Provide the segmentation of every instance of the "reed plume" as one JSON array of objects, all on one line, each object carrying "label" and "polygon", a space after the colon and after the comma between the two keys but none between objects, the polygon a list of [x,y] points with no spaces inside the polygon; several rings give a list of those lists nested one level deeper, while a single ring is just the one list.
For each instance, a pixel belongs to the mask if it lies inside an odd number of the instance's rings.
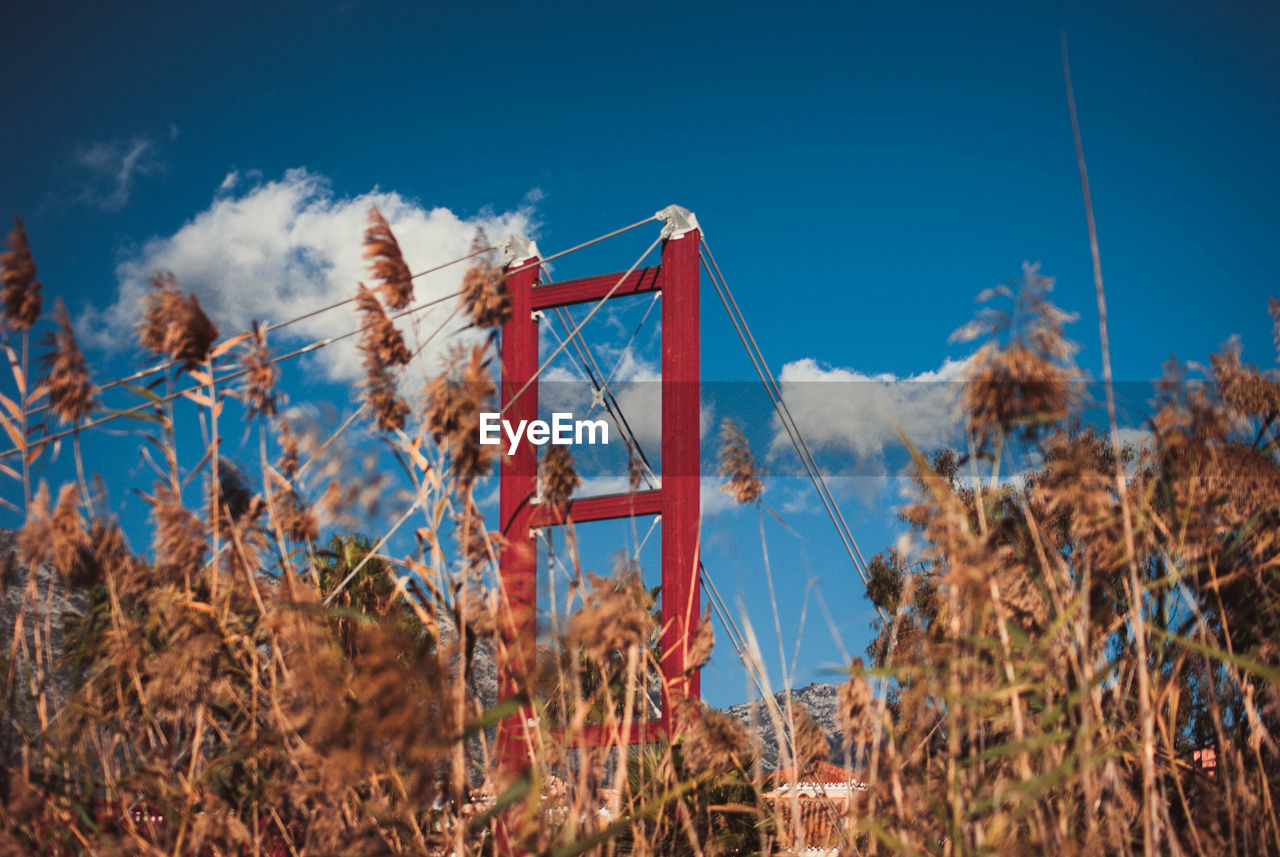
[{"label": "reed plume", "polygon": [[58,297],[52,316],[57,328],[46,335],[44,344],[52,350],[41,357],[46,373],[44,383],[48,389],[50,410],[65,424],[77,424],[83,421],[96,409],[98,389],[90,380],[87,361],[78,344],[64,303]]},{"label": "reed plume", "polygon": [[711,609],[709,604],[698,623],[696,632],[689,646],[687,657],[687,671],[691,672],[704,666],[709,659],[715,644],[715,634],[714,625],[711,620]]},{"label": "reed plume", "polygon": [[413,285],[411,272],[404,259],[400,246],[384,216],[376,206],[370,206],[368,213],[369,224],[364,234],[364,258],[371,260],[369,271],[373,279],[380,281],[376,289],[391,310],[396,311],[406,308],[413,300]]},{"label": "reed plume", "polygon": [[66,484],[60,490],[57,504],[50,511],[50,496],[48,486],[42,481],[28,511],[27,519],[17,536],[18,552],[33,568],[48,564],[65,579],[77,574],[83,562],[83,554],[90,544],[79,508],[80,500],[78,488],[73,484]]},{"label": "reed plume", "polygon": [[684,737],[682,744],[685,764],[696,774],[709,773],[723,774],[736,771],[748,773],[759,751],[754,738],[741,720],[707,707],[702,707]]},{"label": "reed plume", "polygon": [[464,489],[472,484],[476,478],[488,474],[499,451],[498,446],[480,444],[480,413],[489,407],[496,393],[484,346],[474,346],[468,351],[454,349],[447,358],[444,371],[429,381],[426,390],[427,405],[425,416],[427,429],[432,432],[436,441],[445,445],[452,457],[454,474]]},{"label": "reed plume", "polygon": [[613,663],[617,654],[627,652],[631,647],[645,647],[657,631],[657,625],[651,613],[652,600],[637,572],[625,571],[614,578],[603,578],[593,574],[587,575],[590,587],[583,607],[570,618],[566,631],[566,641],[588,653],[602,668]]},{"label": "reed plume", "polygon": [[794,752],[794,760],[798,770],[804,770],[816,762],[825,760],[830,755],[830,744],[822,728],[803,705],[792,702],[791,707],[792,727],[792,744]]},{"label": "reed plume", "polygon": [[756,463],[745,437],[735,423],[728,417],[722,421],[720,433],[721,446],[719,452],[719,474],[729,480],[720,487],[737,502],[743,504],[756,501],[763,492],[762,472]]},{"label": "reed plume", "polygon": [[205,554],[209,551],[204,526],[198,517],[184,507],[179,496],[174,493],[170,487],[161,483],[157,484],[151,512],[154,525],[154,546],[155,559],[158,569],[180,577],[184,574],[192,574],[202,566]]},{"label": "reed plume", "polygon": [[363,362],[366,373],[364,384],[366,399],[373,411],[379,431],[390,431],[402,429],[409,412],[409,406],[398,393],[395,367],[409,364],[412,356],[405,343],[402,335],[388,315],[376,293],[359,284],[356,301],[361,318],[361,335],[359,348],[364,355]]},{"label": "reed plume", "polygon": [[218,336],[220,330],[206,315],[195,295],[182,293],[172,272],[154,275],[151,280],[152,291],[143,300],[143,316],[137,327],[140,344],[151,352],[164,355],[187,369],[193,368],[208,359],[211,346]]},{"label": "reed plume", "polygon": [[[968,429],[981,448],[997,437],[1015,430],[1030,440],[1065,417],[1078,392],[1078,374],[1071,360],[1076,348],[1064,335],[1064,326],[1076,317],[1057,308],[1049,298],[1055,280],[1040,274],[1038,266],[1024,265],[1023,276],[1017,283],[986,290],[977,299],[987,305],[975,319],[952,334],[951,342],[968,342],[983,336],[989,340],[971,360],[964,385],[964,404],[968,418]],[[1014,306],[1007,310],[989,304],[995,298],[1010,298]]]},{"label": "reed plume", "polygon": [[36,279],[37,268],[30,250],[26,230],[21,218],[14,216],[15,225],[9,236],[9,250],[0,255],[0,278],[4,286],[0,294],[0,303],[3,303],[5,324],[10,328],[20,332],[29,331],[38,319],[42,308],[41,282]]},{"label": "reed plume", "polygon": [[293,430],[291,422],[282,418],[279,427],[280,456],[276,463],[277,470],[287,479],[292,479],[297,473],[300,466],[300,442],[298,436]]},{"label": "reed plume", "polygon": [[544,455],[540,463],[540,487],[543,501],[553,507],[561,507],[568,503],[575,489],[581,485],[582,481],[574,466],[574,459],[566,446],[552,445]]},{"label": "reed plume", "polygon": [[267,343],[265,331],[256,320],[252,326],[245,350],[240,359],[240,370],[244,373],[239,394],[251,417],[258,416],[274,417],[277,411],[277,395],[276,387],[279,377],[279,370],[273,359],[273,353]]},{"label": "reed plume", "polygon": [[483,261],[469,267],[463,275],[459,306],[474,326],[484,328],[501,327],[510,318],[512,310],[511,298],[503,271],[497,267]]}]

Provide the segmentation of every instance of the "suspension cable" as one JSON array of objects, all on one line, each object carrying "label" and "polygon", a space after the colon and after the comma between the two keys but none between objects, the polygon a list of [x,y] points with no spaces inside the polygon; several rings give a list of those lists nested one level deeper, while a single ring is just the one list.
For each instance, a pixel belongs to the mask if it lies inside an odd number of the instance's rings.
[{"label": "suspension cable", "polygon": [[[663,239],[660,234],[595,305],[569,335],[569,340],[580,333],[582,329],[617,291],[630,276],[660,243]],[[500,412],[500,416],[535,382],[542,373],[567,346],[568,342],[563,342],[539,367],[534,373],[522,386]],[[651,222],[652,218],[641,223]]]},{"label": "suspension cable", "polygon": [[[866,586],[869,582],[869,570],[855,539],[800,429],[782,395],[776,379],[766,363],[757,343],[706,241],[704,233],[703,245],[705,256],[703,264],[712,281],[738,336],[766,390],[783,426],[805,469],[857,573]],[[886,612],[877,606],[877,611],[884,620],[888,618]]]},{"label": "suspension cable", "polygon": [[[42,445],[62,439],[83,430],[94,428],[124,417],[136,416],[157,405],[166,403],[203,389],[208,385],[196,384],[153,399],[122,411],[114,411],[104,416],[32,441],[27,446],[38,444]],[[285,361],[318,350],[361,333],[363,328],[359,327],[348,332],[312,342],[295,350],[276,356],[265,362],[268,367]],[[430,308],[460,295],[458,291],[390,315],[393,320]],[[246,368],[239,368],[214,379],[212,384],[216,385],[245,376],[250,370]],[[0,461],[20,452],[24,449],[16,446],[0,453]]]},{"label": "suspension cable", "polygon": [[[580,336],[572,340],[563,339],[550,320],[547,328],[561,345],[572,342],[576,355],[575,359],[579,369],[584,373],[594,390],[600,393],[606,410],[619,429],[630,455],[643,463],[645,468],[644,475],[650,487],[656,487],[655,475],[620,407],[608,389],[601,384],[582,352],[585,343]],[[589,347],[586,356],[590,357]],[[571,351],[570,357],[575,356]],[[565,327],[570,327],[566,322]]]}]

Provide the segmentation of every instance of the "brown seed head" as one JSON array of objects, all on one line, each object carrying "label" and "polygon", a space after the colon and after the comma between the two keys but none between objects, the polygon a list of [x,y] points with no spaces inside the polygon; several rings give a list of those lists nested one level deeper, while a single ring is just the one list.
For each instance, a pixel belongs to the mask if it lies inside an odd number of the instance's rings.
[{"label": "brown seed head", "polygon": [[276,467],[287,480],[297,474],[300,464],[299,451],[299,438],[294,432],[290,423],[282,419],[280,423],[280,439],[281,453]]},{"label": "brown seed head", "polygon": [[845,738],[846,745],[858,748],[872,740],[874,733],[874,714],[872,706],[873,697],[865,676],[864,664],[860,658],[855,658],[850,665],[850,678],[839,687],[839,715]]},{"label": "brown seed head", "polygon": [[184,507],[180,499],[167,485],[158,484],[152,514],[155,526],[153,547],[157,566],[176,576],[187,574],[194,576],[202,565],[204,556],[208,549],[202,524],[198,517]]},{"label": "brown seed head", "polygon": [[155,274],[150,282],[154,290],[147,295],[144,301],[143,316],[138,326],[139,343],[151,352],[164,355],[190,369],[207,360],[211,346],[218,336],[218,327],[207,317],[194,294],[182,295],[173,273]]},{"label": "brown seed head", "polygon": [[364,234],[364,256],[371,260],[370,271],[372,278],[381,282],[377,289],[382,294],[387,306],[393,310],[405,309],[413,300],[413,285],[411,272],[404,260],[399,244],[385,218],[376,206],[371,206],[368,213],[369,224]]},{"label": "brown seed head", "polygon": [[741,431],[731,419],[725,418],[721,425],[721,447],[719,453],[719,474],[729,480],[720,487],[739,503],[748,503],[757,500],[763,492],[763,484],[760,477],[761,471],[756,464],[747,441]]},{"label": "brown seed head", "polygon": [[561,507],[569,501],[575,489],[583,482],[575,470],[573,457],[566,446],[552,445],[542,459],[540,470],[541,489],[544,502],[554,507]]},{"label": "brown seed head", "polygon": [[496,394],[496,388],[482,346],[473,346],[466,363],[462,365],[464,350],[455,350],[448,356],[445,371],[427,384],[426,424],[438,443],[444,443],[452,456],[454,473],[464,487],[490,471],[500,447],[479,444],[480,416]]},{"label": "brown seed head", "polygon": [[28,510],[27,519],[17,536],[18,554],[32,566],[49,565],[66,579],[82,568],[89,541],[79,509],[79,492],[73,483],[62,486],[56,506],[50,512],[50,496],[47,484],[42,482]]},{"label": "brown seed head", "polygon": [[476,327],[501,327],[510,317],[512,310],[511,296],[506,284],[506,279],[501,269],[486,262],[480,262],[467,269],[463,277],[459,306]]},{"label": "brown seed head", "polygon": [[403,429],[410,407],[396,391],[394,375],[384,368],[370,370],[367,378],[366,397],[374,413],[376,426],[379,431],[394,431]]},{"label": "brown seed head", "polygon": [[1210,357],[1210,363],[1217,385],[1218,394],[1233,414],[1248,419],[1272,420],[1280,411],[1280,383],[1251,366],[1243,363],[1241,357],[1241,347],[1238,340],[1233,339],[1223,351]]},{"label": "brown seed head", "polygon": [[280,518],[281,527],[288,537],[296,541],[315,541],[319,536],[319,527],[317,517],[295,492],[285,494],[277,510]]},{"label": "brown seed head", "polygon": [[30,251],[25,227],[21,219],[15,216],[15,226],[9,236],[9,250],[0,255],[0,278],[4,287],[0,293],[0,301],[3,305],[5,323],[12,329],[19,331],[29,331],[40,315],[42,305],[41,282],[35,278],[36,265]]},{"label": "brown seed head", "polygon": [[104,519],[96,519],[92,522],[89,533],[90,549],[83,582],[89,586],[103,580],[109,580],[118,585],[136,568],[137,562],[130,551],[122,530],[116,521]]},{"label": "brown seed head", "polygon": [[53,318],[58,328],[46,335],[45,344],[52,350],[41,358],[47,373],[44,382],[48,389],[50,410],[65,424],[75,424],[84,420],[96,408],[98,388],[89,380],[87,361],[77,342],[65,305],[60,298],[56,300]]},{"label": "brown seed head", "polygon": [[968,429],[981,444],[1015,428],[1032,435],[1065,417],[1073,395],[1074,374],[1019,344],[1002,351],[989,346],[983,348],[975,358],[964,388],[964,397],[968,418]]},{"label": "brown seed head", "polygon": [[50,497],[47,483],[42,481],[28,506],[26,519],[17,536],[16,543],[18,555],[32,567],[36,567],[48,562],[52,531],[50,516]]},{"label": "brown seed head", "polygon": [[801,769],[809,767],[812,763],[826,759],[830,752],[830,744],[820,725],[813,720],[806,710],[798,704],[793,704],[792,715],[794,724],[793,741],[796,765]]},{"label": "brown seed head", "polygon": [[703,708],[687,732],[683,744],[685,764],[695,773],[713,772],[726,773],[737,770],[745,770],[750,767],[758,751],[746,726],[738,719],[710,708]]},{"label": "brown seed head", "polygon": [[359,347],[364,354],[363,362],[366,372],[364,384],[367,400],[374,412],[377,428],[383,432],[402,429],[410,409],[399,394],[393,366],[406,365],[412,357],[401,334],[387,314],[376,294],[359,283],[357,297],[357,307],[362,317],[361,326],[362,332]]},{"label": "brown seed head", "polygon": [[368,290],[363,284],[359,284],[356,300],[358,311],[361,315],[361,333],[360,349],[366,356],[366,366],[371,359],[386,366],[407,365],[412,357],[401,333],[395,326],[375,292]]},{"label": "brown seed head", "polygon": [[57,504],[51,518],[52,530],[50,547],[54,568],[65,577],[69,577],[80,569],[83,561],[83,553],[89,546],[89,538],[85,528],[85,523],[80,511],[80,497],[78,488],[73,484],[68,483],[62,487]]},{"label": "brown seed head", "polygon": [[50,514],[50,501],[48,485],[43,480],[28,507],[26,520],[17,535],[16,545],[19,556],[33,567],[41,565],[49,561],[52,538],[52,526]]},{"label": "brown seed head", "polygon": [[709,659],[715,644],[715,630],[710,615],[710,606],[708,605],[704,612],[688,651],[688,668],[690,672],[703,666]]},{"label": "brown seed head", "polygon": [[625,572],[611,579],[588,574],[591,588],[584,605],[568,622],[566,637],[570,644],[579,646],[601,666],[611,663],[615,654],[626,651],[633,646],[641,647],[647,644],[657,631],[657,625],[650,612],[652,600],[637,572]]},{"label": "brown seed head", "polygon": [[499,532],[486,530],[483,514],[471,496],[467,493],[463,512],[455,517],[455,531],[458,539],[459,549],[471,568],[479,568],[490,562],[500,553],[505,541]]},{"label": "brown seed head", "polygon": [[239,395],[246,405],[251,417],[262,415],[270,417],[276,415],[277,399],[275,387],[279,377],[279,370],[273,361],[273,353],[267,344],[265,330],[255,321],[240,362],[244,374]]},{"label": "brown seed head", "polygon": [[644,475],[643,464],[639,456],[634,449],[629,449],[628,462],[628,481],[629,489],[634,492],[640,488]]}]

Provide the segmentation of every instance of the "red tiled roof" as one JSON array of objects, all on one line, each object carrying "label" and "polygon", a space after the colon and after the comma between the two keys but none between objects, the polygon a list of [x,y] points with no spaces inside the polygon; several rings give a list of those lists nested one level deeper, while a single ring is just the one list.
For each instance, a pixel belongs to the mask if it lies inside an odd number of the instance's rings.
[{"label": "red tiled roof", "polygon": [[781,769],[767,777],[765,781],[766,785],[775,787],[792,783],[820,783],[826,785],[846,785],[860,783],[852,771],[825,761],[816,761],[800,769],[792,768]]}]

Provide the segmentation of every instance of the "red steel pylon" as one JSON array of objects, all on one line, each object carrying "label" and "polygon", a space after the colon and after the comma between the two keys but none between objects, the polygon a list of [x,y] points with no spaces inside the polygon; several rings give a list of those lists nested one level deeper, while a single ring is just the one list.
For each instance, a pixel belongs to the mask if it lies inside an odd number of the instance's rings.
[{"label": "red steel pylon", "polygon": [[[548,309],[603,300],[660,291],[662,306],[661,414],[662,418],[660,488],[576,499],[560,510],[537,503],[537,447],[527,443],[518,445],[512,454],[500,456],[500,524],[506,542],[499,568],[506,617],[503,623],[505,655],[500,664],[500,699],[531,687],[536,658],[537,555],[534,530],[570,519],[578,523],[659,514],[662,522],[661,570],[662,671],[664,687],[661,728],[669,730],[676,699],[701,696],[698,670],[688,670],[689,645],[700,615],[699,552],[700,499],[699,486],[700,389],[699,268],[701,237],[694,215],[673,205],[657,215],[665,221],[660,266],[636,269],[624,278],[620,272],[539,286],[540,260],[535,256],[511,263],[506,281],[512,297],[512,314],[502,331],[501,407],[505,418],[513,422],[538,419],[538,313]],[[530,710],[526,709],[506,721],[499,730],[498,756],[505,770],[520,770],[528,765]],[[655,724],[635,723],[630,741],[655,733]]]}]

